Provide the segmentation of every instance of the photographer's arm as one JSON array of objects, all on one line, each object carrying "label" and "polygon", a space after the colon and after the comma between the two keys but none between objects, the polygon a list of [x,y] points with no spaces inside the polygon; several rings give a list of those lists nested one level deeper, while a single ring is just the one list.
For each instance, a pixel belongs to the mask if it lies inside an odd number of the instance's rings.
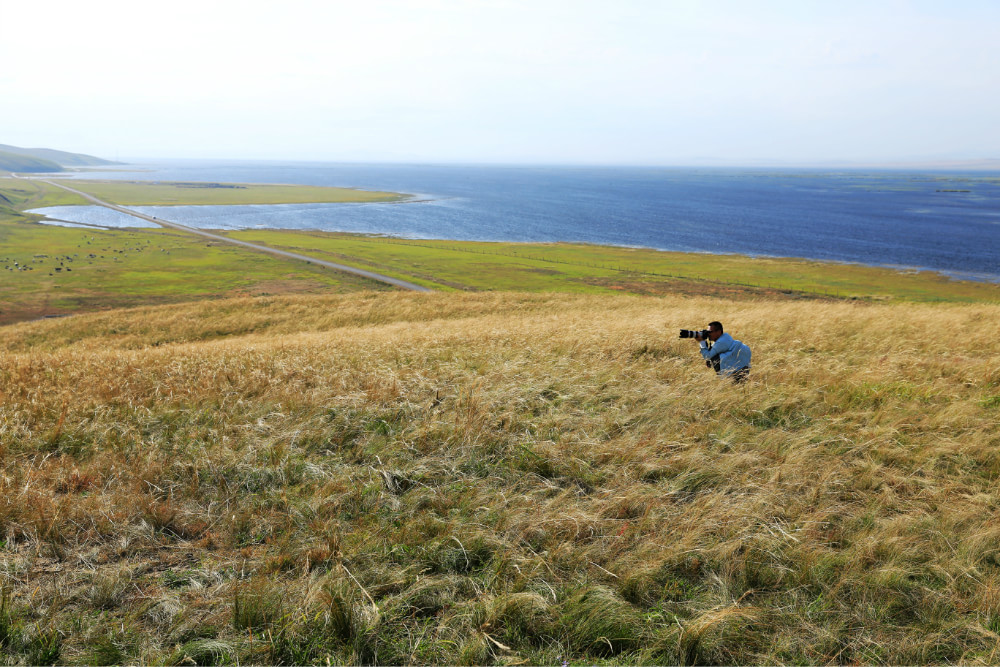
[{"label": "photographer's arm", "polygon": [[707,359],[720,355],[730,350],[733,346],[733,339],[725,336],[720,338],[709,348],[707,341],[702,340],[700,341],[701,353],[704,358]]}]

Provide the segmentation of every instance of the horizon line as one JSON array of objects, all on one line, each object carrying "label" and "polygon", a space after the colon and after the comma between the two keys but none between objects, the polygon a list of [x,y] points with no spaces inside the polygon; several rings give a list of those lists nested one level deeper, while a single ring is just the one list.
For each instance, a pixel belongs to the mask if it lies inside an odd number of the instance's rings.
[{"label": "horizon line", "polygon": [[[581,161],[475,160],[453,160],[410,158],[330,159],[312,157],[308,158],[274,157],[229,157],[223,156],[201,157],[147,156],[118,157],[116,161],[133,165],[160,161],[193,162],[277,163],[395,165],[458,166],[483,167],[636,168],[664,168],[668,169],[703,168],[763,169],[770,168],[806,169],[926,169],[930,168],[981,171],[1000,171],[1000,158],[933,159],[927,158],[884,160],[827,160],[805,161],[763,160],[731,161],[707,159],[669,162]],[[101,168],[91,166],[88,170]]]}]

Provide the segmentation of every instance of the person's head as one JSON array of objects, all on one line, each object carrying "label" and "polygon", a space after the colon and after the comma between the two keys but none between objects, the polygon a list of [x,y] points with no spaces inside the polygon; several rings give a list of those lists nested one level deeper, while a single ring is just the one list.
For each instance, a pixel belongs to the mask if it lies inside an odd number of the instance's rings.
[{"label": "person's head", "polygon": [[723,326],[719,321],[714,321],[708,324],[708,328],[709,332],[708,337],[713,343],[724,333]]}]

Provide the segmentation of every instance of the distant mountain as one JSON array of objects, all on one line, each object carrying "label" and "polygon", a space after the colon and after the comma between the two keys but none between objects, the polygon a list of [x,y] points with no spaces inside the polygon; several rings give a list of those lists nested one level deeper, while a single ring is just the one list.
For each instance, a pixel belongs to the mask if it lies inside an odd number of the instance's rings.
[{"label": "distant mountain", "polygon": [[64,171],[63,167],[55,162],[25,155],[8,152],[0,150],[0,171],[38,173],[43,172],[47,173]]},{"label": "distant mountain", "polygon": [[943,170],[968,171],[1000,171],[1000,159],[969,159],[965,160],[931,160],[894,163],[885,166],[889,168],[916,169]]},{"label": "distant mountain", "polygon": [[[14,146],[0,144],[0,157],[5,153],[39,160],[45,163],[53,163],[60,167],[102,166],[122,164],[89,155],[44,148],[22,148]],[[17,171],[17,169],[9,169],[0,165],[0,167],[9,171]],[[54,171],[50,169],[43,169],[39,171]],[[21,171],[30,171],[28,168]]]}]

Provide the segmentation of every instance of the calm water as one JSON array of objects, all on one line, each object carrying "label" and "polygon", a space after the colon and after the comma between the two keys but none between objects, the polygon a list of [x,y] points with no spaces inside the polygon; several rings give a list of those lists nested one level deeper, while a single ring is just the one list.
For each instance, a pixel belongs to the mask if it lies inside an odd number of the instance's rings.
[{"label": "calm water", "polygon": [[[344,186],[418,194],[420,201],[397,204],[370,204],[186,207],[135,207],[144,212],[195,227],[317,229],[442,239],[528,241],[574,241],[686,251],[796,257],[932,269],[955,276],[1000,282],[1000,174],[778,170],[630,168],[574,168],[235,163],[169,163],[144,167],[149,171],[85,174],[85,178],[280,183]],[[49,215],[66,220],[113,226],[139,222],[98,207],[61,207]]]}]

